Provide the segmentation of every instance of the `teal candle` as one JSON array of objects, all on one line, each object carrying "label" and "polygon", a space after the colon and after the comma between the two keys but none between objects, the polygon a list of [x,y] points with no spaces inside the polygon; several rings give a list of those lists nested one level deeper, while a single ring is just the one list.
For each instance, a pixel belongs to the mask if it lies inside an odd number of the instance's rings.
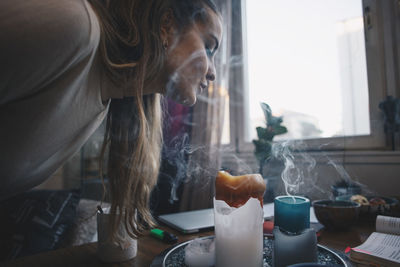
[{"label": "teal candle", "polygon": [[274,201],[274,225],[280,227],[281,230],[292,233],[299,233],[306,229],[310,227],[310,203],[309,199],[303,197],[297,196],[277,196]]}]

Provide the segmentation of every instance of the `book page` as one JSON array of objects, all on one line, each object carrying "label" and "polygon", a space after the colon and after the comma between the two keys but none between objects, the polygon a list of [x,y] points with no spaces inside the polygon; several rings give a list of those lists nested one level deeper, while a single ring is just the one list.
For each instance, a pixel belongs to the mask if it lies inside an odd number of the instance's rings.
[{"label": "book page", "polygon": [[374,232],[369,237],[363,244],[357,247],[353,248],[354,251],[363,253],[390,260],[395,262],[400,263],[400,236],[380,233]]},{"label": "book page", "polygon": [[400,235],[400,218],[391,217],[387,216],[383,216],[379,215],[376,219],[376,231],[379,232],[392,234],[396,234]]}]

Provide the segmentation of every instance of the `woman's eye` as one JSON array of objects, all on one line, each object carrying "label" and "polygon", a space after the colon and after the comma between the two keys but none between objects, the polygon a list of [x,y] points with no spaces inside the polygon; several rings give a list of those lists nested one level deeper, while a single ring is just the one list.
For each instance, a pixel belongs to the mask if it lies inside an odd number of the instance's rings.
[{"label": "woman's eye", "polygon": [[207,55],[211,57],[212,55],[213,57],[214,52],[210,47],[206,46],[206,51]]}]

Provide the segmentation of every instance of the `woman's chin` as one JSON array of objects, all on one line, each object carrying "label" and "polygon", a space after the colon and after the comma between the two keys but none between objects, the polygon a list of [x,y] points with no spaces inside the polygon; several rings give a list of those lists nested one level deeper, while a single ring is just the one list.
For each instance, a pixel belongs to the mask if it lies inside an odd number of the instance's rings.
[{"label": "woman's chin", "polygon": [[196,102],[196,95],[192,95],[194,96],[185,96],[181,97],[181,96],[176,99],[175,101],[181,104],[189,107],[194,105]]},{"label": "woman's chin", "polygon": [[196,92],[195,88],[190,88],[188,91],[188,86],[186,85],[182,85],[175,83],[170,82],[167,86],[166,90],[165,91],[165,96],[180,104],[187,106],[191,106],[195,104],[196,102]]},{"label": "woman's chin", "polygon": [[173,94],[171,95],[167,94],[167,98],[168,97],[174,101],[180,104],[187,106],[193,106],[196,102],[196,93],[192,93],[194,94]]}]

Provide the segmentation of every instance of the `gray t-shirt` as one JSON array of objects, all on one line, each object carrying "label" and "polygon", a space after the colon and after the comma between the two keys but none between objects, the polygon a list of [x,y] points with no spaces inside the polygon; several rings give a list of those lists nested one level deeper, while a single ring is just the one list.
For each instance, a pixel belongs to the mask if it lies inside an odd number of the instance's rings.
[{"label": "gray t-shirt", "polygon": [[99,23],[95,14],[86,0],[0,0],[0,199],[29,189],[39,184],[49,177],[80,148],[101,123],[107,113],[109,102],[104,104],[101,97],[100,67],[96,55],[100,37]]}]

